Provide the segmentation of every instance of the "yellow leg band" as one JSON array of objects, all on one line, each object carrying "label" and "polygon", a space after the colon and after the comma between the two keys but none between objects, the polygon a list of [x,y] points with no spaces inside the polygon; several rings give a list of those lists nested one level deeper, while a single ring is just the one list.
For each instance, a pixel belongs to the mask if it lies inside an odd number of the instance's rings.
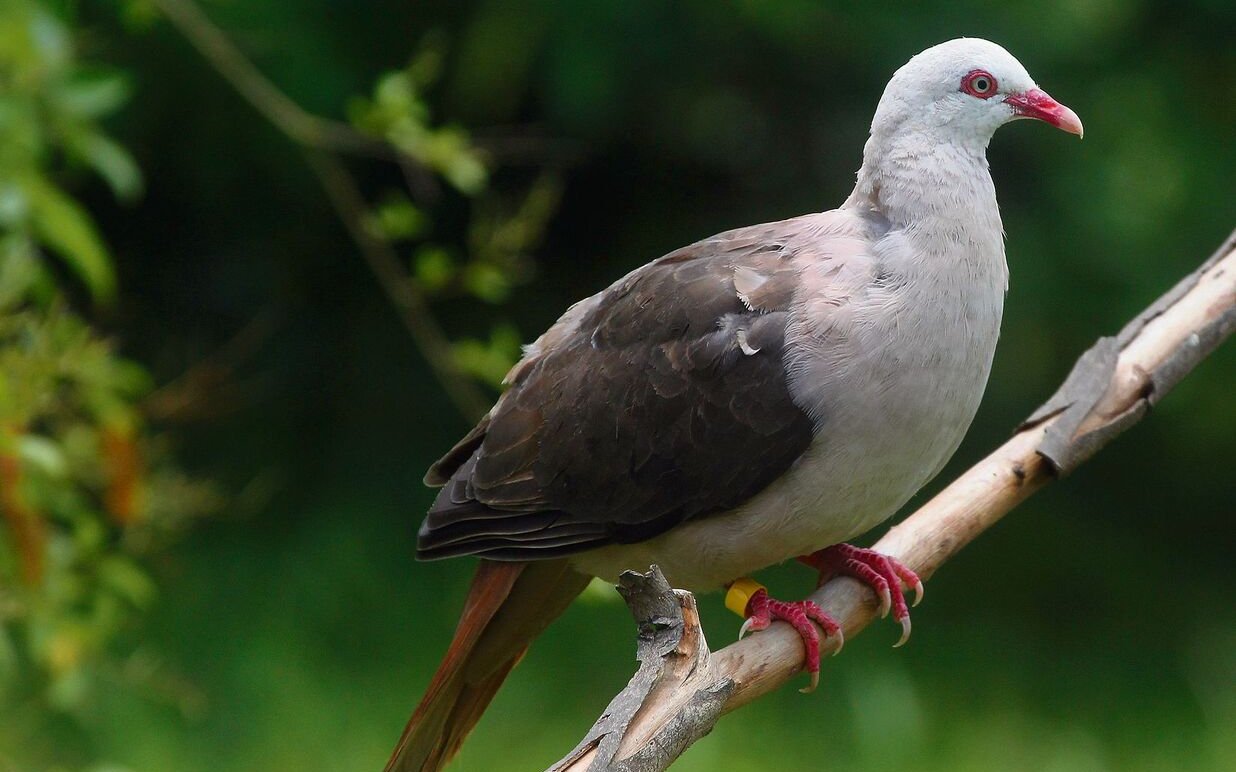
[{"label": "yellow leg band", "polygon": [[750,578],[744,577],[736,580],[729,586],[725,600],[726,607],[744,620],[747,616],[746,609],[751,597],[760,590],[767,590],[764,586]]}]

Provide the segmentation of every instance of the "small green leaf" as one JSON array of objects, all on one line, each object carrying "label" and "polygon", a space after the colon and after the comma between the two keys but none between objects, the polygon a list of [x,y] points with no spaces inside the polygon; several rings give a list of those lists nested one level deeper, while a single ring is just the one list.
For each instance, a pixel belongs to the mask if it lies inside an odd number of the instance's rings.
[{"label": "small green leaf", "polygon": [[427,163],[439,170],[453,186],[465,194],[472,195],[478,193],[486,185],[488,176],[486,168],[479,154],[471,144],[468,134],[460,128],[448,126],[437,130],[426,137],[421,155]]},{"label": "small green leaf", "polygon": [[436,292],[447,286],[454,279],[458,272],[455,262],[448,251],[438,245],[427,245],[417,251],[414,258],[414,273],[416,280],[423,289],[428,292]]},{"label": "small green leaf", "polygon": [[35,256],[35,250],[28,236],[23,233],[12,233],[0,238],[0,311],[12,308],[24,301],[40,277],[42,268]]},{"label": "small green leaf", "polygon": [[392,71],[380,77],[375,88],[375,101],[381,108],[394,114],[404,114],[413,109],[416,103],[416,92],[411,80],[406,72],[398,71]]},{"label": "small green leaf", "polygon": [[408,76],[413,84],[423,89],[438,81],[441,75],[445,62],[447,51],[447,37],[439,32],[429,32],[420,43],[416,52],[407,69]]},{"label": "small green leaf", "polygon": [[473,195],[480,192],[486,185],[488,178],[488,172],[485,166],[478,156],[469,152],[461,152],[451,157],[443,170],[445,176],[455,188],[466,194]]},{"label": "small green leaf", "polygon": [[149,606],[157,594],[156,586],[149,576],[134,563],[125,558],[115,555],[101,559],[98,569],[99,577],[102,583],[135,606],[141,608]]},{"label": "small green leaf", "polygon": [[71,151],[94,169],[110,187],[117,198],[126,201],[132,201],[141,195],[143,188],[143,181],[139,167],[126,149],[100,132],[92,130],[72,133],[66,138]]},{"label": "small green leaf", "polygon": [[49,69],[57,69],[65,66],[70,62],[72,55],[71,43],[69,33],[64,24],[48,9],[36,7],[28,26],[29,39],[40,56],[42,65]]},{"label": "small green leaf", "polygon": [[410,201],[406,194],[396,193],[388,196],[377,208],[375,215],[376,225],[381,235],[390,241],[408,240],[417,238],[424,234],[429,225],[429,218]]},{"label": "small green leaf", "polygon": [[499,303],[507,298],[511,290],[511,283],[501,270],[492,264],[473,262],[467,266],[464,272],[464,285],[475,297],[490,303]]},{"label": "small green leaf", "polygon": [[30,201],[33,225],[37,235],[45,244],[58,253],[86,285],[98,302],[108,303],[115,297],[115,279],[109,254],[87,211],[40,175],[28,174],[23,177],[21,183]]},{"label": "small green leaf", "polygon": [[0,184],[0,227],[14,228],[27,217],[29,210],[29,202],[22,188],[15,184]]},{"label": "small green leaf", "polygon": [[48,438],[32,434],[23,434],[18,441],[18,450],[20,458],[32,467],[40,471],[49,477],[60,479],[67,479],[68,469],[68,463],[63,452],[59,446]]},{"label": "small green leaf", "polygon": [[89,119],[96,119],[111,113],[126,101],[130,92],[128,81],[124,76],[114,72],[77,73],[72,79],[63,83],[51,95],[56,105],[74,117]]},{"label": "small green leaf", "polygon": [[498,324],[492,331],[488,342],[472,339],[465,339],[454,344],[453,351],[458,366],[467,373],[496,387],[501,386],[506,374],[518,358],[520,351],[520,337],[516,328],[508,324]]}]

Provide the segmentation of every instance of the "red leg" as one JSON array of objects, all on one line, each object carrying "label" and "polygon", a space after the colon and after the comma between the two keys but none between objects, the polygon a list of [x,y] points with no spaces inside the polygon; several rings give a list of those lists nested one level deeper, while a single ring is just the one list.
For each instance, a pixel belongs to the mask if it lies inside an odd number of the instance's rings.
[{"label": "red leg", "polygon": [[821,610],[817,604],[808,600],[789,602],[775,600],[769,597],[766,590],[760,589],[751,596],[746,608],[746,620],[740,629],[740,640],[747,632],[762,630],[768,627],[775,618],[789,623],[797,631],[803,642],[805,650],[805,668],[811,679],[810,685],[800,691],[807,693],[815,690],[819,681],[820,657],[820,639],[815,623],[822,628],[826,636],[838,638],[837,653],[844,643],[844,637],[839,624]]},{"label": "red leg", "polygon": [[799,561],[819,570],[818,586],[837,575],[851,576],[870,586],[876,593],[880,601],[880,615],[886,617],[891,608],[894,619],[902,625],[902,636],[895,646],[900,646],[908,640],[911,630],[909,610],[904,596],[903,587],[915,589],[915,599],[913,605],[917,606],[923,597],[924,589],[921,581],[915,573],[897,560],[869,549],[858,548],[847,544],[837,544],[809,555],[800,557]]}]

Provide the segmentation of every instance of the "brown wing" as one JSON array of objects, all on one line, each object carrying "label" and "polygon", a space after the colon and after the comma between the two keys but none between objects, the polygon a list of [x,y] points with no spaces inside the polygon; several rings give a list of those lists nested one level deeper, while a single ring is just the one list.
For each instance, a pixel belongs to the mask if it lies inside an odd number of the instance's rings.
[{"label": "brown wing", "polygon": [[418,558],[431,559],[474,553],[491,559],[523,560],[556,557],[607,544],[646,540],[684,521],[736,507],[784,473],[812,442],[812,421],[793,402],[787,387],[783,350],[789,305],[798,281],[792,254],[779,238],[795,220],[721,234],[660,258],[575,306],[533,346],[508,377],[510,387],[487,417],[427,474],[427,483],[444,485],[419,532]]}]

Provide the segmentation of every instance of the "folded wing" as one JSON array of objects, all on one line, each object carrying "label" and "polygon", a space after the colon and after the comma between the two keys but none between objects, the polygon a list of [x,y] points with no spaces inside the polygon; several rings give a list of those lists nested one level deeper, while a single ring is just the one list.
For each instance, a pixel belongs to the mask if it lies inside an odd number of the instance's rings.
[{"label": "folded wing", "polygon": [[785,359],[786,336],[803,265],[802,245],[816,243],[801,230],[818,226],[818,215],[732,231],[694,244],[638,269],[604,291],[573,306],[527,353],[508,375],[509,388],[479,425],[427,473],[426,482],[443,486],[419,532],[418,557],[427,560],[471,553],[495,560],[549,559],[609,544],[647,540],[684,521],[737,507],[785,472],[811,443],[814,423],[790,396]]}]

